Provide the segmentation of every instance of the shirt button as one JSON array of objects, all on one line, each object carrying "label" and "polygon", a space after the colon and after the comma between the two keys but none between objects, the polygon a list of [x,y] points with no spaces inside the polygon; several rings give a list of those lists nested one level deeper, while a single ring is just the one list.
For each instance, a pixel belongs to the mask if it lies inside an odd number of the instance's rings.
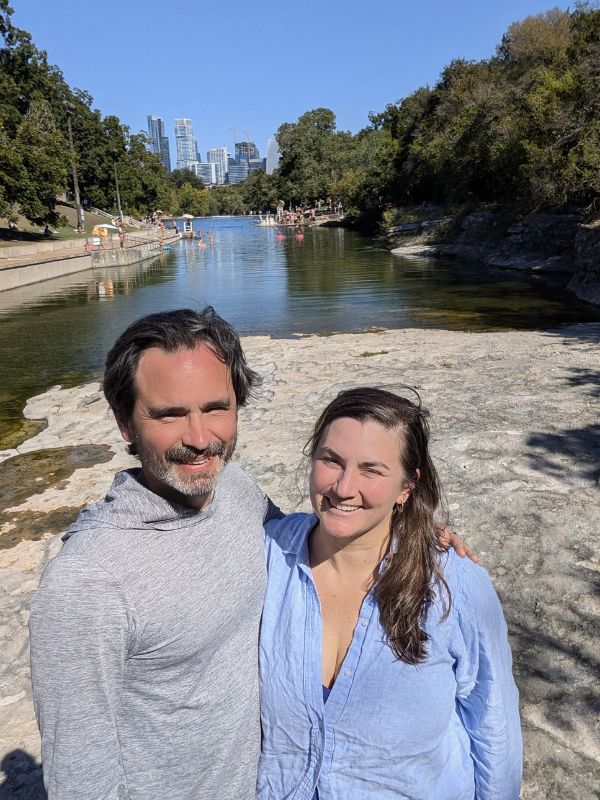
[{"label": "shirt button", "polygon": [[344,672],[344,676],[346,677],[350,677],[351,673],[351,670],[347,669],[345,669]]},{"label": "shirt button", "polygon": [[363,627],[367,627],[368,623],[369,622],[365,619],[361,619],[361,624]]}]

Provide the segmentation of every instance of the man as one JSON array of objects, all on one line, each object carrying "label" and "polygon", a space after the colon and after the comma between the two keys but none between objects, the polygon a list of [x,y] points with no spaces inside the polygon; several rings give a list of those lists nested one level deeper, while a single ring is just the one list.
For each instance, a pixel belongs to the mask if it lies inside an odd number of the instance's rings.
[{"label": "man", "polygon": [[106,498],[85,510],[64,537],[63,549],[45,571],[32,606],[30,622],[32,675],[36,713],[41,731],[45,781],[50,800],[213,800],[253,799],[260,742],[257,664],[258,630],[265,584],[262,522],[279,512],[250,477],[229,462],[235,447],[238,409],[245,404],[259,378],[246,363],[236,331],[209,307],[200,313],[184,310],[153,314],[132,324],[119,338],[106,359],[104,392],[130,451],[138,455],[142,468],[118,473]]},{"label": "man", "polygon": [[141,469],[118,473],[106,498],[85,510],[66,534],[63,549],[45,571],[31,610],[30,630],[34,701],[41,731],[45,780],[50,800],[179,799],[219,798],[240,800],[253,797],[260,742],[256,641],[265,585],[262,520],[274,510],[261,490],[239,467],[227,464],[235,448],[238,408],[245,404],[258,377],[247,365],[236,332],[209,307],[201,313],[183,310],[151,315],[128,327],[107,357],[104,390],[124,438],[141,460]]}]

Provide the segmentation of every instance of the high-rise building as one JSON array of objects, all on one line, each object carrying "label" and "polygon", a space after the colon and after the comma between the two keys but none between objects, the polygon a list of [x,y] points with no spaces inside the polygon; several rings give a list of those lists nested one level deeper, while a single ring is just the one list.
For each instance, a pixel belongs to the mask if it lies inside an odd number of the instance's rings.
[{"label": "high-rise building", "polygon": [[201,178],[205,186],[217,184],[217,164],[213,162],[209,163],[200,162],[196,162],[194,169],[196,175]]},{"label": "high-rise building", "polygon": [[232,184],[240,183],[247,178],[249,173],[248,166],[248,162],[244,160],[239,162],[237,159],[228,158],[228,162],[227,183]]},{"label": "high-rise building", "polygon": [[159,155],[162,163],[169,173],[171,170],[169,141],[164,131],[164,118],[156,115],[148,115],[147,118],[149,139],[151,152]]},{"label": "high-rise building", "polygon": [[207,151],[207,163],[214,163],[216,167],[216,183],[221,184],[225,183],[228,165],[228,156],[226,147],[219,148],[212,148]]},{"label": "high-rise building", "polygon": [[247,161],[260,158],[259,150],[254,142],[247,141],[235,142],[235,159],[238,161]]},{"label": "high-rise building", "polygon": [[177,151],[177,169],[190,169],[194,172],[194,166],[199,160],[197,150],[197,144],[193,132],[192,123],[190,119],[186,118],[175,119],[175,135]]},{"label": "high-rise building", "polygon": [[270,175],[279,165],[281,156],[276,138],[274,136],[269,139],[267,145],[266,168],[266,173]]},{"label": "high-rise building", "polygon": [[248,163],[248,168],[249,174],[257,170],[261,170],[265,171],[265,159],[259,158],[254,159],[250,159]]}]

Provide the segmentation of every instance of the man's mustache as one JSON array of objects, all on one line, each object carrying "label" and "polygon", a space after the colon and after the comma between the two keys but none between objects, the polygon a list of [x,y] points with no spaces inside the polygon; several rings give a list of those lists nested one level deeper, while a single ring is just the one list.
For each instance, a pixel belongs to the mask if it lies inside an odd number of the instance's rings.
[{"label": "man's mustache", "polygon": [[184,446],[168,449],[164,455],[165,460],[169,462],[186,464],[191,463],[202,457],[211,458],[216,456],[223,457],[226,451],[224,443],[219,441],[212,441],[205,448],[200,449],[190,446]]}]

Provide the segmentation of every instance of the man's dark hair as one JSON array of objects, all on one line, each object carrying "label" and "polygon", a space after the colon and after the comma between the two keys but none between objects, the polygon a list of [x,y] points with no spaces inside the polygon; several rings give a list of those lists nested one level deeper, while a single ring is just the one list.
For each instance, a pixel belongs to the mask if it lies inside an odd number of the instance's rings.
[{"label": "man's dark hair", "polygon": [[118,338],[107,356],[103,382],[104,394],[117,420],[123,423],[130,423],[136,399],[135,376],[140,356],[146,349],[157,347],[167,352],[173,352],[183,349],[192,349],[202,344],[211,348],[217,356],[229,369],[238,407],[244,406],[255,388],[260,384],[260,377],[248,365],[245,359],[238,334],[232,326],[218,315],[210,305],[199,311],[181,309],[147,315],[131,324]]}]

